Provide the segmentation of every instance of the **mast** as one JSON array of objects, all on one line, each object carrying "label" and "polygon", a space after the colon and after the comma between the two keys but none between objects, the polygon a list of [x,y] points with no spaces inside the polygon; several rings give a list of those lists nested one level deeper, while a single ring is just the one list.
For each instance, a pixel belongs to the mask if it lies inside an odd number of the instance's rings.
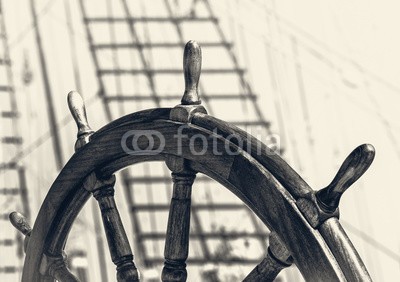
[{"label": "mast", "polygon": [[[23,164],[14,160],[14,157],[21,152],[23,140],[20,133],[19,122],[20,114],[18,110],[18,103],[15,90],[12,71],[12,65],[10,57],[7,34],[5,24],[4,13],[2,5],[2,1],[0,1],[0,47],[2,56],[0,58],[0,70],[4,75],[0,77],[0,91],[2,99],[0,106],[0,161],[0,202],[2,205],[2,212],[0,215],[0,225],[1,231],[8,222],[8,213],[13,210],[20,210],[26,217],[30,217],[30,210],[25,172],[25,168]],[[19,279],[22,268],[23,256],[23,241],[21,235],[17,233],[6,232],[1,236],[0,245],[3,254],[15,254],[10,256],[0,256],[0,275],[4,281],[15,281]]]},{"label": "mast", "polygon": [[47,102],[47,106],[48,118],[50,127],[50,131],[53,137],[52,139],[57,169],[61,170],[64,164],[61,139],[59,133],[57,124],[57,120],[55,110],[55,106],[53,98],[53,94],[51,88],[50,83],[44,51],[40,29],[40,25],[38,21],[37,13],[36,9],[35,0],[30,0],[30,8],[33,21],[35,28],[34,30],[40,64],[42,76],[43,84]]}]

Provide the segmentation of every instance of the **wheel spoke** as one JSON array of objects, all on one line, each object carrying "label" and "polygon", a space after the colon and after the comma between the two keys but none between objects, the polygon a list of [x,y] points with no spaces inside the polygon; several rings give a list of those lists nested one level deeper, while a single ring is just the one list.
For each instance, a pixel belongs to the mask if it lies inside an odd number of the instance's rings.
[{"label": "wheel spoke", "polygon": [[41,274],[45,277],[44,281],[55,281],[52,279],[62,282],[79,282],[80,280],[68,269],[67,264],[67,256],[64,251],[63,254],[58,256],[48,256],[44,254],[41,263],[40,270]]},{"label": "wheel spoke", "polygon": [[[117,281],[139,281],[139,275],[136,267],[133,261],[133,256],[126,233],[115,202],[114,195],[115,176],[113,175],[107,179],[99,179],[95,172],[86,178],[84,185],[85,189],[92,193],[98,203],[101,212],[103,223],[111,256],[113,262],[117,267]],[[78,151],[90,141],[90,137],[94,132],[89,125],[87,119],[85,106],[82,98],[78,92],[73,91],[68,94],[68,104],[72,115],[77,125],[78,129],[77,140],[75,144],[75,150]]]},{"label": "wheel spoke", "polygon": [[187,276],[186,265],[186,260],[188,256],[189,244],[190,219],[191,203],[191,197],[192,185],[196,176],[195,172],[188,168],[184,160],[174,158],[174,160],[167,163],[172,171],[173,191],[170,207],[167,228],[164,255],[165,259],[164,266],[162,273],[162,281],[186,281]]},{"label": "wheel spoke", "polygon": [[110,252],[113,263],[117,266],[117,281],[139,281],[139,277],[137,269],[133,261],[133,256],[126,233],[121,220],[114,198],[114,192],[115,176],[112,176],[109,180],[98,180],[92,191],[93,195],[98,202],[102,217],[105,231]]},{"label": "wheel spoke", "polygon": [[288,267],[292,264],[293,260],[289,252],[281,240],[275,232],[271,232],[269,239],[269,245],[267,255],[248,275],[243,281],[245,282],[258,281],[263,281],[267,282],[272,281],[275,279],[282,269]]}]

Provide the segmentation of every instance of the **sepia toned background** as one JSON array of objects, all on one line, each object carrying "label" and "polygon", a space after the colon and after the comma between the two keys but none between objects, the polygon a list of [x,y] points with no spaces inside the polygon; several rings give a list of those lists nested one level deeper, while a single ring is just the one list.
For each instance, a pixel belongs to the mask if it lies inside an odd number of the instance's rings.
[{"label": "sepia toned background", "polygon": [[[397,37],[400,21],[398,14],[400,4],[396,1],[359,0],[337,1],[209,0],[210,6],[219,25],[231,47],[220,49],[203,47],[203,69],[222,68],[231,64],[230,51],[238,58],[238,67],[247,69],[244,75],[257,98],[257,102],[239,99],[204,101],[214,116],[229,121],[260,119],[255,110],[258,106],[265,119],[271,123],[266,133],[262,127],[242,127],[266,142],[270,133],[276,134],[285,160],[316,190],[329,184],[346,156],[357,146],[364,143],[371,143],[376,149],[375,161],[365,175],[346,192],[341,202],[341,222],[375,281],[392,281],[400,277],[400,228],[398,173],[400,169],[400,121],[399,117],[400,95],[400,41]],[[108,103],[103,95],[137,96],[150,94],[148,78],[130,74],[106,78],[100,77],[94,58],[103,69],[144,69],[138,50],[104,48],[94,52],[88,39],[88,24],[84,22],[80,3],[84,1],[87,17],[127,18],[127,12],[122,2],[128,2],[129,18],[187,16],[194,6],[198,17],[209,16],[201,1],[166,1],[174,12],[169,14],[164,0],[150,1],[138,0],[116,1],[72,0],[2,0],[2,12],[7,37],[5,41],[11,60],[9,68],[19,113],[16,123],[0,122],[0,135],[15,134],[22,137],[22,143],[11,148],[3,144],[0,155],[2,163],[12,160],[25,168],[30,219],[32,225],[42,202],[60,168],[73,153],[76,129],[66,103],[66,94],[72,90],[79,90],[86,100],[88,116],[92,128],[97,130],[109,121],[107,107],[113,119],[132,112],[158,106],[151,100],[130,100]],[[197,41],[200,45],[221,40],[214,23],[182,22],[180,34],[174,26],[143,23],[137,25],[138,38],[132,38],[129,21],[111,24],[107,21],[89,26],[93,40],[99,44],[137,42],[148,43]],[[94,203],[91,199],[81,214],[68,242],[67,251],[83,251],[84,255],[72,261],[73,269],[83,269],[89,281],[100,281],[101,269],[96,238],[104,236]],[[220,232],[253,231],[247,212],[219,212],[207,209],[202,216],[205,227]],[[23,256],[17,246],[0,246],[0,281],[18,281]],[[161,51],[149,48],[144,53],[150,66],[178,69],[182,66],[183,45]],[[255,266],[246,264],[233,266],[219,265],[215,266],[201,265],[189,270],[190,281],[202,281],[200,272],[217,266],[221,281],[238,281]],[[128,188],[121,185],[116,189],[117,204],[134,250],[137,239],[134,233]],[[233,256],[261,258],[263,250],[258,239],[241,238],[232,241]],[[220,187],[204,182],[193,197],[199,201],[217,203],[234,197]],[[201,77],[204,93],[235,91],[232,87],[232,79],[205,74]],[[183,95],[183,75],[158,81],[155,90],[161,95]],[[143,203],[168,202],[168,196],[157,192],[169,185],[146,184],[151,193],[137,191],[137,198],[143,197]],[[5,215],[14,210],[23,212],[26,208],[20,198],[3,192],[0,199],[1,213]],[[149,215],[138,219],[151,230],[165,230],[167,212]],[[150,175],[149,169],[156,175],[164,175],[166,169],[156,165],[132,168],[131,174]],[[1,220],[0,239],[18,238],[14,229],[6,220]],[[281,281],[299,281],[301,276],[294,266],[280,274]],[[0,176],[2,185],[9,187],[17,185],[16,177],[3,169]],[[143,277],[149,281],[159,276],[161,267],[142,267]],[[108,281],[115,281],[114,267],[105,246]],[[148,243],[148,253],[163,253],[163,240]],[[161,99],[161,107],[174,107],[180,99]],[[39,58],[36,31],[40,31],[44,61]],[[0,84],[10,83],[10,76],[2,69]],[[2,95],[2,112],[7,110],[8,96]],[[195,256],[200,243],[194,242],[190,249]],[[219,242],[209,242],[210,249],[219,250]],[[53,102],[47,98],[44,80],[48,85]],[[16,273],[4,271],[6,266],[16,266]],[[47,80],[43,75],[43,64],[47,69]],[[56,156],[55,143],[62,153]],[[32,3],[36,11],[36,19],[32,14]],[[134,252],[140,262],[141,253]],[[53,110],[54,116],[49,115],[49,107]]]}]

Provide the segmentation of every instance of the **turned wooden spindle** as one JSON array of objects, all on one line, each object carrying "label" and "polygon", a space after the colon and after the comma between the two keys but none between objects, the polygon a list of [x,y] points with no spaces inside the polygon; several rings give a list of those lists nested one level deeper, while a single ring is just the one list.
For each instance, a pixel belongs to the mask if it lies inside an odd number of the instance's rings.
[{"label": "turned wooden spindle", "polygon": [[[115,176],[114,175],[106,179],[99,179],[96,173],[92,173],[86,180],[84,185],[85,189],[92,193],[98,203],[101,212],[103,224],[105,231],[111,257],[113,262],[116,266],[117,274],[117,281],[139,281],[139,274],[133,260],[133,256],[127,236],[115,202],[114,195]],[[69,108],[78,128],[77,140],[75,144],[75,150],[77,151],[90,141],[90,137],[94,132],[89,125],[86,114],[85,106],[82,98],[78,92],[72,91],[68,94],[68,102]]]},{"label": "turned wooden spindle", "polygon": [[334,212],[338,207],[340,199],[343,193],[356,181],[364,174],[371,164],[375,155],[375,150],[373,146],[369,144],[363,144],[354,149],[347,158],[346,158],[332,182],[326,187],[318,191],[316,194],[317,201],[321,209],[327,212]]},{"label": "turned wooden spindle", "polygon": [[201,103],[198,92],[198,86],[201,70],[202,58],[201,49],[197,42],[190,40],[186,45],[184,51],[183,64],[185,83],[185,91],[183,96],[181,100],[181,105],[197,105]]},{"label": "turned wooden spindle", "polygon": [[187,277],[186,262],[189,250],[190,213],[191,209],[191,197],[192,185],[196,176],[195,172],[188,168],[184,160],[182,159],[176,159],[172,161],[167,159],[167,166],[172,170],[173,190],[169,213],[166,236],[164,255],[165,259],[164,266],[162,273],[162,281],[169,282],[176,281],[186,281]]},{"label": "turned wooden spindle", "polygon": [[79,150],[81,147],[89,142],[90,137],[94,132],[89,125],[87,118],[85,105],[83,99],[79,93],[75,91],[68,92],[67,100],[70,111],[78,127],[77,140],[75,144],[75,151]]},{"label": "turned wooden spindle", "polygon": [[[186,262],[189,250],[189,238],[191,210],[191,197],[192,185],[197,173],[190,169],[187,160],[177,157],[169,157],[166,161],[167,165],[172,172],[173,188],[173,192],[169,212],[164,253],[165,260],[162,275],[162,281],[186,281],[187,277]],[[197,112],[207,113],[202,106],[198,91],[198,87],[201,70],[201,65],[202,59],[200,46],[194,41],[189,41],[185,47],[183,60],[183,64],[185,83],[185,90],[180,104],[171,110],[170,118],[175,121],[184,122],[190,122],[191,117]]]},{"label": "turned wooden spindle", "polygon": [[277,277],[281,270],[289,266],[293,263],[293,259],[290,253],[287,249],[284,244],[275,232],[271,232],[269,239],[269,245],[267,255],[248,275],[243,281],[245,282],[260,281],[266,282],[273,281]]},{"label": "turned wooden spindle", "polygon": [[117,281],[139,281],[139,274],[133,260],[133,256],[126,233],[121,220],[114,198],[114,192],[115,176],[113,176],[106,180],[98,180],[95,187],[92,191],[93,195],[98,202],[102,217],[107,240],[112,260],[116,266],[117,274]]}]

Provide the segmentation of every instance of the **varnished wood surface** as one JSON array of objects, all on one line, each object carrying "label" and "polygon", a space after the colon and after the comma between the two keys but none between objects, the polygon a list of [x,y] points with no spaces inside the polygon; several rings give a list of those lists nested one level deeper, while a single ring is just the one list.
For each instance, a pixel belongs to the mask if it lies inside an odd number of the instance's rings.
[{"label": "varnished wood surface", "polygon": [[336,259],[340,264],[343,272],[345,276],[348,281],[372,281],[370,276],[366,268],[359,255],[356,251],[352,251],[354,247],[339,222],[338,219],[333,217],[327,220],[320,226],[318,230],[325,239],[328,245],[332,251]]},{"label": "varnished wood surface", "polygon": [[24,235],[28,237],[32,230],[32,229],[27,220],[23,215],[17,212],[13,212],[9,214],[9,219],[13,226]]},{"label": "varnished wood surface", "polygon": [[[62,254],[62,250],[65,245],[67,236],[76,217],[86,202],[90,197],[90,193],[82,187],[84,178],[90,174],[94,169],[94,165],[101,157],[101,151],[95,148],[86,156],[79,161],[74,161],[78,154],[73,155],[53,184],[42,205],[32,231],[33,235],[27,247],[27,252],[23,272],[22,281],[40,281],[40,276],[38,271],[41,255],[44,251],[55,256]],[[133,121],[142,122],[148,120],[155,120],[163,117],[168,118],[170,109],[155,109],[135,113],[121,118],[107,125],[92,136],[95,136],[100,133],[107,135],[108,130]],[[135,159],[140,162],[149,159],[145,156],[140,156]],[[118,140],[114,139],[115,144],[119,143]],[[107,151],[107,148],[103,148],[102,151]],[[113,159],[111,155],[109,161]],[[46,241],[47,245],[43,245]]]},{"label": "varnished wood surface", "polygon": [[276,278],[280,271],[289,266],[293,264],[293,259],[290,253],[282,241],[279,237],[276,232],[271,232],[269,238],[269,244],[266,257],[247,275],[243,281],[244,282],[263,281],[264,282],[272,281]]},{"label": "varnished wood surface", "polygon": [[183,60],[183,66],[185,82],[185,91],[183,96],[181,100],[181,105],[193,105],[201,103],[200,98],[198,94],[198,85],[201,71],[202,59],[201,49],[197,42],[193,41],[189,41],[185,46]]},{"label": "varnished wood surface", "polygon": [[[344,281],[345,277],[341,267],[332,253],[333,246],[324,242],[332,239],[311,227],[296,206],[296,197],[309,190],[308,186],[279,156],[253,156],[243,153],[233,156],[229,155],[215,156],[212,151],[212,144],[204,155],[194,156],[190,153],[188,141],[183,140],[182,149],[182,157],[190,160],[193,168],[208,175],[224,185],[245,202],[262,220],[270,228],[278,233],[292,254],[299,269],[307,280],[316,281]],[[129,130],[150,129],[160,131],[169,140],[174,140],[173,136],[181,124],[159,118],[168,114],[168,108],[160,111],[152,110],[130,115],[114,122],[93,135],[91,142],[74,155],[66,165],[52,186],[42,206],[32,231],[31,239],[27,247],[27,254],[22,281],[39,281],[40,277],[37,271],[41,255],[48,250],[49,245],[58,245],[53,242],[57,238],[65,241],[67,234],[55,236],[59,231],[57,221],[63,218],[66,208],[73,206],[73,202],[79,198],[82,183],[85,177],[95,170],[107,165],[107,170],[113,172],[129,164],[150,159],[158,160],[169,155],[177,156],[177,146],[172,142],[168,143],[160,154],[147,157],[128,155],[123,151],[120,143],[122,135]],[[208,137],[211,132],[201,124],[219,123],[218,128],[225,128],[218,140],[217,145],[222,152],[225,145],[223,135],[232,130],[239,134],[244,133],[215,119],[198,115],[193,120],[194,125],[189,127],[185,132],[189,137],[199,133]],[[62,232],[67,233],[76,215],[70,214]],[[344,250],[338,250],[349,255],[357,254],[349,245],[343,244]],[[230,142],[229,146],[232,151],[239,150],[234,143]],[[354,277],[360,277],[359,269],[352,269]],[[326,221],[327,229],[331,226],[332,222]],[[342,233],[338,236],[346,239],[346,234]],[[200,144],[195,144],[197,150],[201,150]],[[339,228],[334,232],[342,232]]]},{"label": "varnished wood surface", "polygon": [[287,265],[283,264],[277,260],[271,255],[269,255],[261,261],[245,278],[242,282],[254,282],[259,281],[266,282],[270,282],[274,281],[277,276],[280,272],[283,269],[287,267]]},{"label": "varnished wood surface", "polygon": [[173,190],[170,207],[166,233],[164,255],[165,259],[161,279],[164,282],[184,282],[187,278],[186,262],[189,252],[189,240],[192,186],[196,175],[195,172],[185,167],[184,160],[180,159],[182,162],[182,168],[178,168],[179,172],[172,172],[173,184]]},{"label": "varnished wood surface", "polygon": [[114,195],[115,175],[105,180],[96,178],[96,183],[90,188],[93,195],[98,202],[102,217],[103,224],[112,261],[116,265],[117,275],[117,281],[122,282],[128,281],[133,282],[139,281],[139,275],[136,267],[133,261],[133,254],[121,219],[115,202]]},{"label": "varnished wood surface", "polygon": [[[266,168],[267,168],[276,179],[281,182],[284,187],[288,190],[295,199],[304,195],[312,191],[308,184],[278,155],[260,141],[243,130],[231,124],[225,122],[217,118],[201,113],[196,113],[192,119],[191,123],[211,131],[217,128],[220,135],[224,137],[235,135],[239,136],[243,143],[243,148],[247,151],[254,152],[250,154]],[[231,138],[230,141],[237,145],[237,138]],[[261,154],[256,153],[259,147],[261,150]]]},{"label": "varnished wood surface", "polygon": [[334,178],[330,184],[316,193],[316,197],[321,208],[328,212],[333,212],[339,206],[339,202],[342,195],[347,189],[365,173],[371,164],[375,156],[375,150],[373,146],[369,144],[363,144],[354,149],[345,160]]}]

